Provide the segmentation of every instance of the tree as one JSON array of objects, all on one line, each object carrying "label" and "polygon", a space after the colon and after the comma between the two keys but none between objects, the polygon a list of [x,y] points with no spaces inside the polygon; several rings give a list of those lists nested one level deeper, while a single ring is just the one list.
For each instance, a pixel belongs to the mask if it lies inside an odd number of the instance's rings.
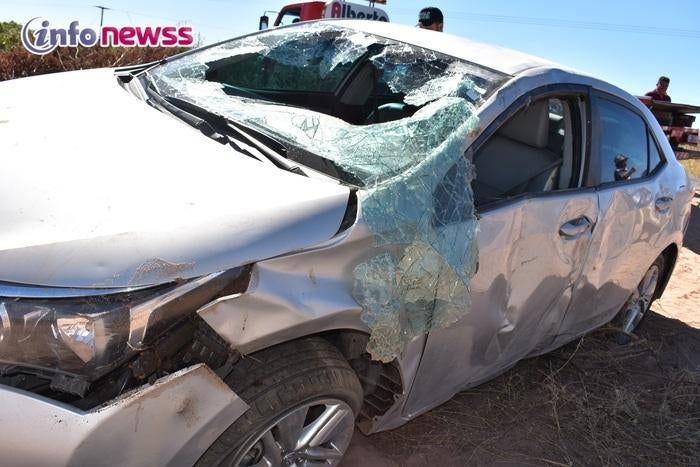
[{"label": "tree", "polygon": [[7,22],[0,22],[0,50],[6,50],[20,46],[20,37],[22,25],[13,21]]}]

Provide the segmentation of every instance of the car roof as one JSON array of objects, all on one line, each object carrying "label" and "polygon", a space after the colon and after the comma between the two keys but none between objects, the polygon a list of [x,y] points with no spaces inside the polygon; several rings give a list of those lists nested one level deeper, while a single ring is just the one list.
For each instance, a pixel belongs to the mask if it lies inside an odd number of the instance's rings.
[{"label": "car roof", "polygon": [[322,24],[331,22],[336,25],[354,29],[433,50],[513,76],[531,68],[545,67],[566,69],[566,67],[545,59],[506,48],[472,40],[446,33],[441,33],[416,27],[378,21],[325,19],[317,21]]},{"label": "car roof", "polygon": [[[502,94],[496,101],[492,95],[489,110],[493,113],[490,118],[494,118],[518,97],[531,89],[555,83],[572,83],[588,86],[621,99],[637,109],[649,123],[655,122],[655,118],[651,112],[640,100],[621,88],[566,66],[535,56],[513,50],[452,35],[414,27],[377,21],[325,19],[314,22],[337,25],[407,43],[442,53],[512,76],[511,84],[519,91],[511,94],[511,100],[505,99]],[[659,125],[650,125],[659,141],[665,141],[665,137]],[[671,151],[669,145],[666,152]]]}]

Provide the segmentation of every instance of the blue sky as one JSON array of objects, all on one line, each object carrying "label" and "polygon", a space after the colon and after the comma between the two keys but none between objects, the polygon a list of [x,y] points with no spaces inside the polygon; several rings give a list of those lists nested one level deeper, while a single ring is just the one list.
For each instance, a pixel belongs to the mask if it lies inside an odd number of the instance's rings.
[{"label": "blue sky", "polygon": [[[585,71],[615,84],[634,94],[641,94],[652,89],[659,75],[664,74],[672,78],[669,93],[675,102],[700,105],[700,0],[635,0],[589,0],[584,2],[569,0],[436,0],[431,2],[410,0],[389,0],[385,8],[392,22],[416,25],[418,11],[425,6],[438,6],[445,13],[445,32],[524,51]],[[173,0],[0,0],[0,19],[22,22],[36,16],[46,17],[56,27],[66,27],[70,20],[79,20],[82,27],[98,27],[100,12],[92,5],[102,5],[113,9],[105,12],[105,25],[189,24],[209,43],[257,30],[258,19],[264,10],[277,10],[289,0],[199,0],[195,1]]]}]

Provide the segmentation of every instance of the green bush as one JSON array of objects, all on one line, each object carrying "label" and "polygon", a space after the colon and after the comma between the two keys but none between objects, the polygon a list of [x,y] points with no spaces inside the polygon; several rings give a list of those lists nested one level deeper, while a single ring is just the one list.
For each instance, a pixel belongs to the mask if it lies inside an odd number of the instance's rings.
[{"label": "green bush", "polygon": [[18,23],[13,21],[7,22],[0,22],[0,51],[20,46],[20,35],[22,26]]}]

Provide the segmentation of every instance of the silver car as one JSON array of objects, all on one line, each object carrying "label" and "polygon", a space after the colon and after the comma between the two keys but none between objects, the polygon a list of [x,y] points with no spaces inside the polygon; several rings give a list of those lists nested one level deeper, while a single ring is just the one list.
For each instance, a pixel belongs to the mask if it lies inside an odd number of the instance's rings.
[{"label": "silver car", "polygon": [[651,113],[629,94],[605,82],[534,57],[432,31],[374,22],[320,21],[257,33],[139,67],[81,71],[0,83],[0,220],[0,388],[3,465],[337,465],[348,446],[355,426],[368,433],[392,429],[449,399],[457,392],[497,376],[523,358],[547,352],[617,318],[620,342],[626,341],[669,281],[689,218],[692,186]]}]

